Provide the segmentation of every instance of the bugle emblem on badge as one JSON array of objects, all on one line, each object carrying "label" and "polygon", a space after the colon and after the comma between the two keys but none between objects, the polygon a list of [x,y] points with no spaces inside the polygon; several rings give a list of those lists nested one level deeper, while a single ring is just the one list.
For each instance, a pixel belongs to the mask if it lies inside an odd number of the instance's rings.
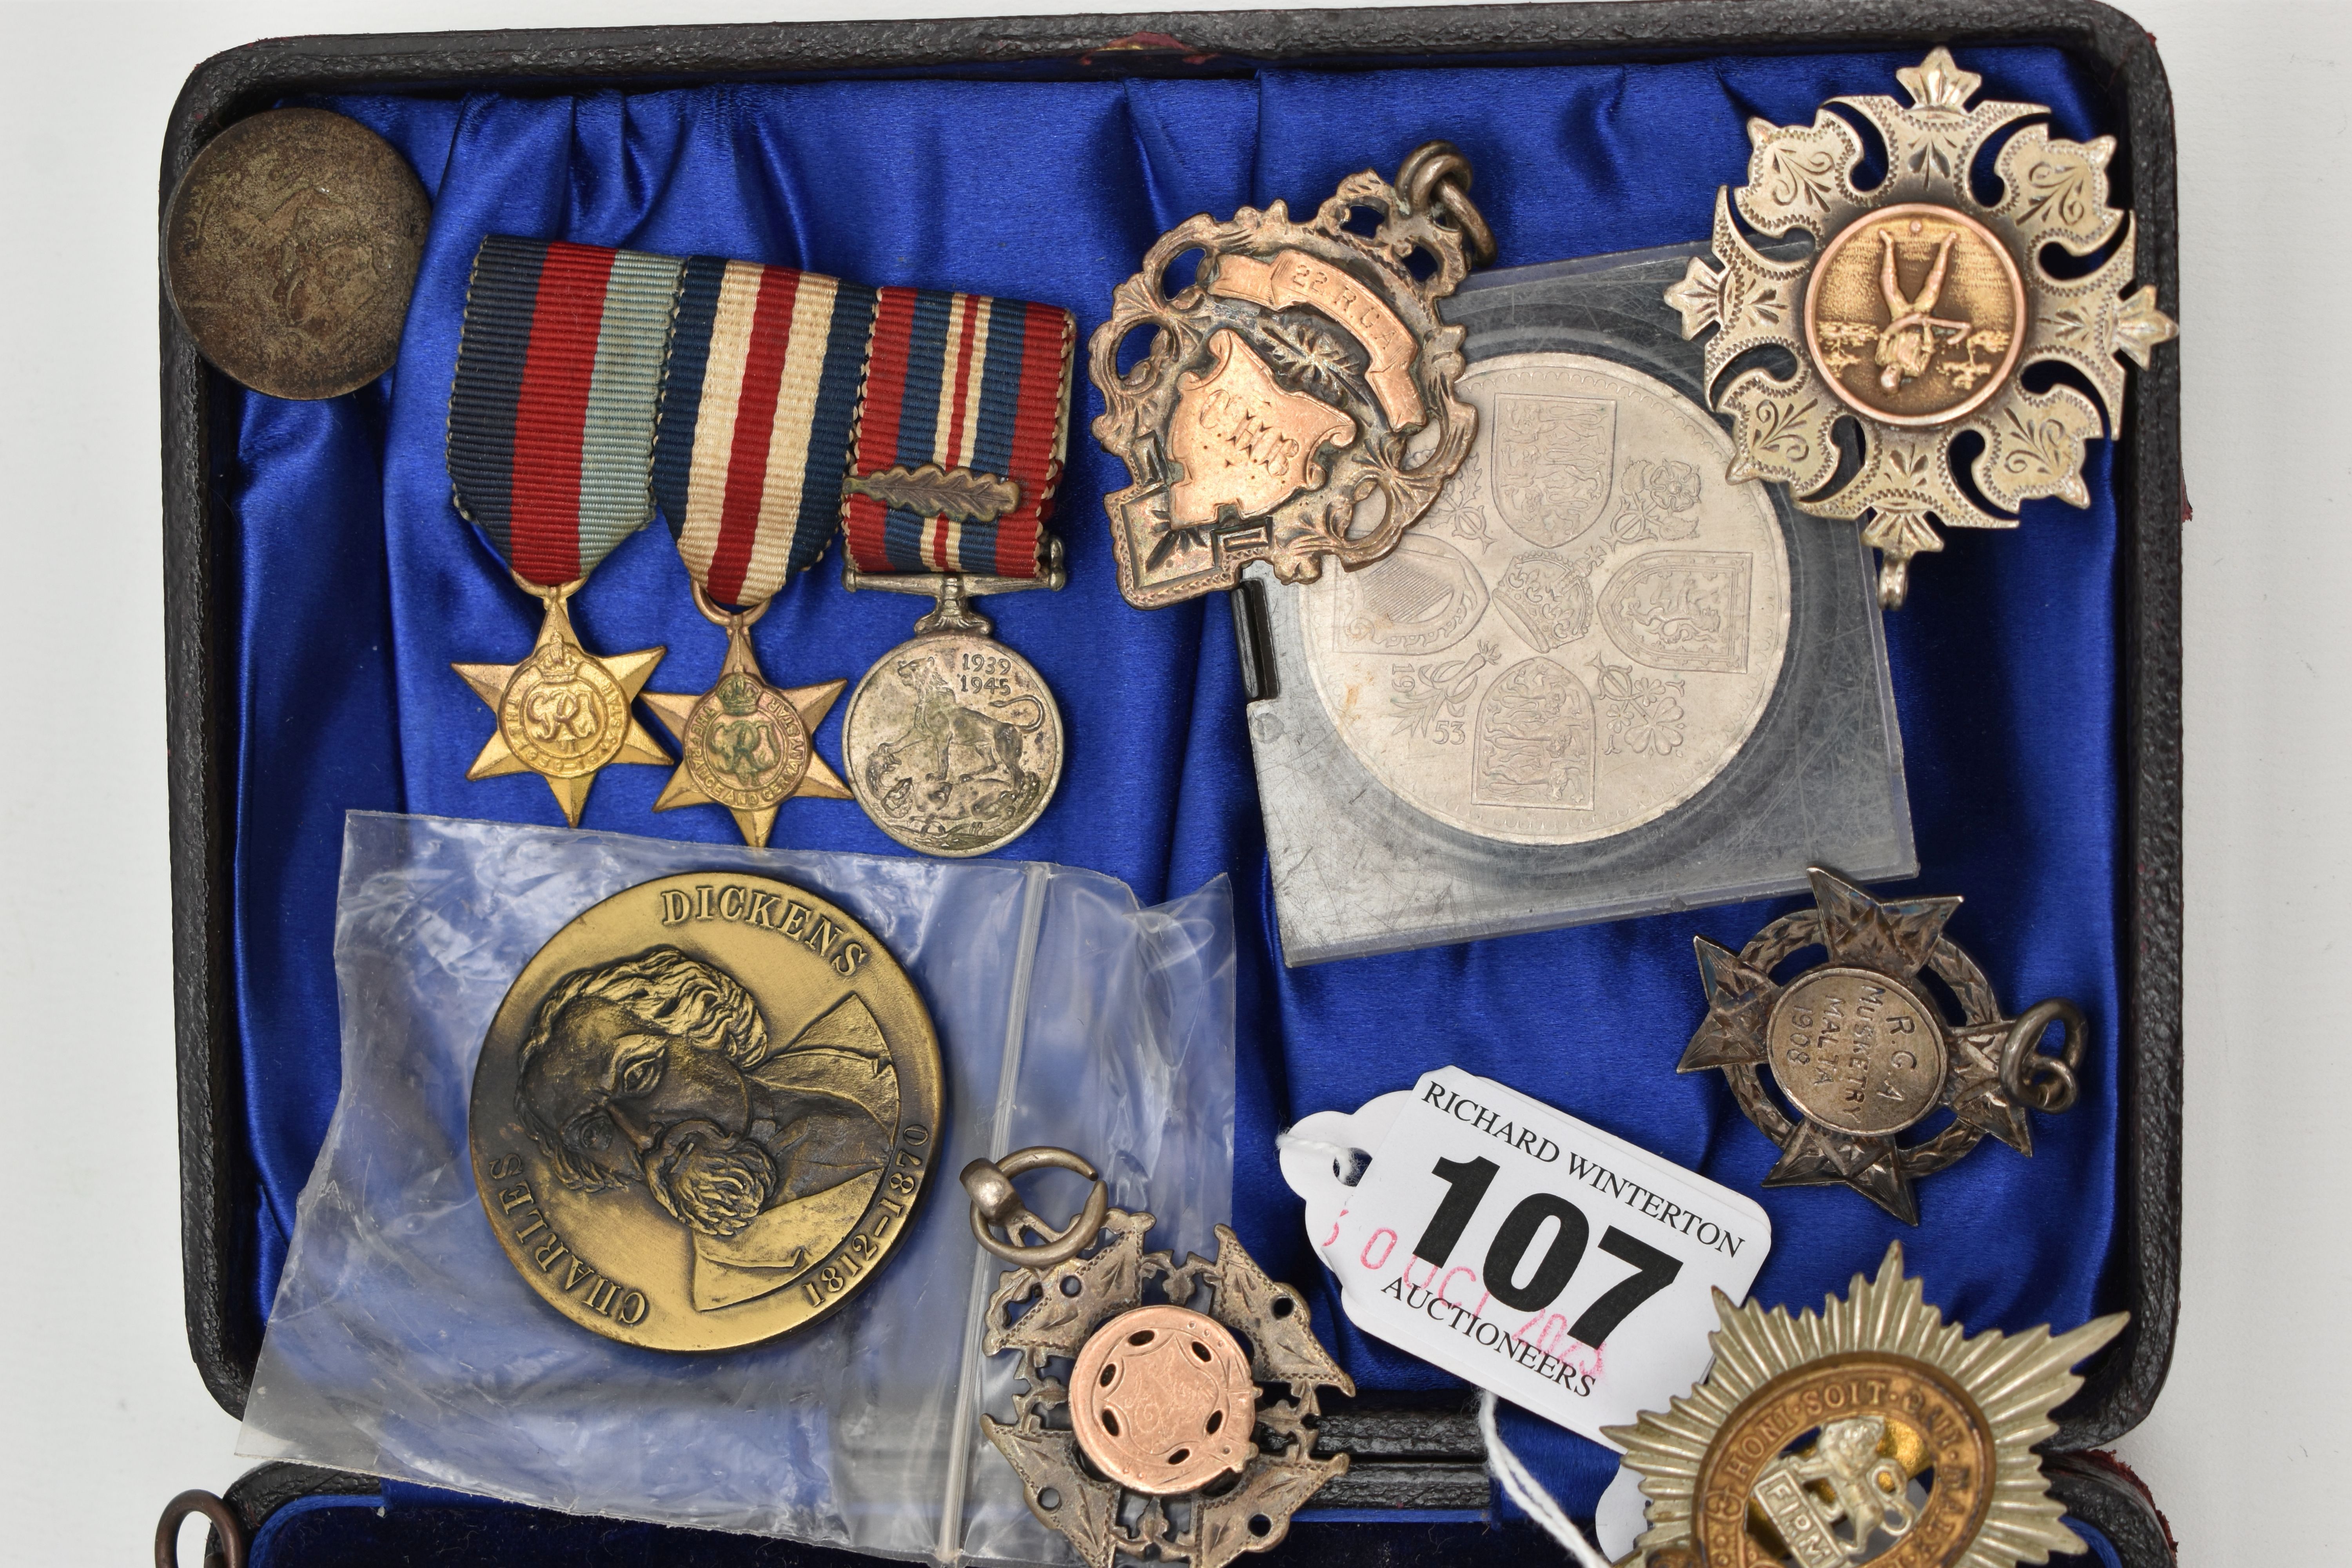
[{"label": "bugle emblem on badge", "polygon": [[[2153,347],[2178,333],[2149,285],[2126,296],[2137,265],[2130,216],[2107,205],[2111,137],[2083,143],[2052,138],[2040,124],[2014,131],[1993,156],[2001,195],[1990,205],[1976,199],[1969,171],[2004,127],[2050,111],[2041,104],[1969,101],[1982,82],[1938,47],[1919,66],[1895,73],[1914,101],[1874,95],[1834,99],[1876,129],[1887,150],[1887,176],[1867,192],[1853,183],[1866,149],[1857,129],[1825,105],[1810,127],[1748,122],[1753,151],[1746,186],[1719,192],[1711,242],[1719,267],[1697,257],[1664,300],[1681,313],[1685,338],[1719,327],[1705,358],[1713,407],[1734,415],[1738,456],[1727,477],[1785,482],[1804,511],[1864,523],[1864,539],[1881,552],[1880,600],[1890,608],[1903,602],[1911,556],[1943,548],[1931,519],[1948,527],[2014,528],[2022,501],[2053,495],[2084,507],[2090,499],[2081,473],[2085,442],[2110,432],[2124,410],[2124,354],[2145,369]],[[2063,383],[2037,395],[2022,384],[2022,372],[2044,361],[2071,365],[2097,391],[2098,405]],[[1804,230],[1816,248],[1791,260],[1768,258],[1733,222],[1733,207],[1750,226],[1771,237]],[[1760,366],[1715,384],[1733,360],[1768,344],[1796,356],[1797,374],[1784,381]],[[2049,245],[2085,258],[2113,244],[2111,255],[2084,276],[2058,278],[2039,260]],[[1841,462],[1833,428],[1849,418],[1861,434],[1860,468],[1832,490]],[[1969,434],[1981,442],[1965,489],[1953,467],[1956,447]]]},{"label": "bugle emblem on badge", "polygon": [[[1283,581],[1314,580],[1325,554],[1355,566],[1384,558],[1463,461],[1475,429],[1475,412],[1454,394],[1463,330],[1441,325],[1435,305],[1465,276],[1470,258],[1491,259],[1493,238],[1466,196],[1470,166],[1448,143],[1430,142],[1409,155],[1393,186],[1369,171],[1349,176],[1307,224],[1293,223],[1282,202],[1220,222],[1200,214],[1161,237],[1115,297],[1111,317],[1090,340],[1090,373],[1108,406],[1092,426],[1099,442],[1126,463],[1133,483],[1107,498],[1122,593],[1137,607],[1154,607],[1235,584],[1246,562],[1265,559]],[[1162,289],[1170,265],[1190,251],[1202,255],[1194,282],[1169,297]],[[1118,352],[1131,331],[1155,329],[1144,356],[1122,374]],[[1345,226],[1360,207],[1379,216],[1369,237]],[[1415,278],[1416,251],[1430,270]]]}]

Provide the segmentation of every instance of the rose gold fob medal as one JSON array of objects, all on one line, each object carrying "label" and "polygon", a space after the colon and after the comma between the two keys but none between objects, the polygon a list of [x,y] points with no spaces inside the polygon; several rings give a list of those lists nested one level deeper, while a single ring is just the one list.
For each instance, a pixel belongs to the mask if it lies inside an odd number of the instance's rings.
[{"label": "rose gold fob medal", "polygon": [[[2123,418],[2126,357],[2145,369],[2155,346],[2177,335],[2151,285],[2126,294],[2137,269],[2129,215],[2107,205],[2112,137],[2074,143],[2032,125],[2010,133],[1991,160],[2002,195],[1991,205],[1979,200],[1970,172],[2005,127],[2050,111],[2041,104],[1971,100],[1983,81],[1940,47],[1897,76],[1912,101],[1875,94],[1833,100],[1870,122],[1887,149],[1887,174],[1866,192],[1853,183],[1866,153],[1860,132],[1826,105],[1809,127],[1751,121],[1748,184],[1718,192],[1712,242],[1718,266],[1698,257],[1664,296],[1689,339],[1717,328],[1705,357],[1712,406],[1733,415],[1738,454],[1727,477],[1785,482],[1800,508],[1818,517],[1863,521],[1863,539],[1881,552],[1880,600],[1890,609],[1904,602],[1911,557],[1944,548],[1935,527],[2012,528],[2021,501],[2053,495],[2078,508],[2090,502],[2082,473],[2085,445]],[[1769,237],[1802,231],[1815,242],[1808,255],[1775,261],[1749,242],[1732,213]],[[2036,394],[2021,378],[2037,363],[2063,363],[2089,382],[2098,402],[2063,384]],[[1735,360],[1768,345],[1795,356],[1796,373],[1784,381],[1759,365],[1716,384]],[[2056,276],[2041,260],[2052,246],[2087,258],[2115,240],[2112,254],[2082,276]],[[1841,481],[1840,423],[1855,429],[1863,445],[1859,468]],[[1964,485],[1955,468],[1967,437],[1978,449]]]},{"label": "rose gold fob medal", "polygon": [[[1090,340],[1090,375],[1108,409],[1092,426],[1098,442],[1126,463],[1131,485],[1106,498],[1123,595],[1142,609],[1234,587],[1246,563],[1265,560],[1282,581],[1315,580],[1326,554],[1351,567],[1386,557],[1469,452],[1477,417],[1454,387],[1464,367],[1461,328],[1443,326],[1436,309],[1476,261],[1493,259],[1493,237],[1467,197],[1470,166],[1447,142],[1429,142],[1412,153],[1393,185],[1368,171],[1349,176],[1309,221],[1294,223],[1282,202],[1220,222],[1200,214],[1162,236],[1114,296],[1112,315]],[[1171,264],[1190,251],[1202,255],[1195,281],[1170,295],[1162,283]],[[1152,329],[1143,356],[1122,372],[1119,352],[1131,331]],[[1369,236],[1349,226],[1360,208],[1379,220]]]},{"label": "rose gold fob medal", "polygon": [[[1024,1205],[1013,1178],[1048,1166],[1095,1178],[1093,1166],[1066,1149],[1032,1148],[966,1165],[961,1179],[972,1201],[971,1228],[987,1251],[1012,1265],[985,1307],[986,1352],[1019,1351],[1028,1391],[1016,1395],[1013,1421],[983,1417],[985,1434],[1020,1476],[1033,1513],[1068,1540],[1089,1568],[1108,1568],[1121,1557],[1181,1562],[1192,1568],[1223,1568],[1244,1552],[1270,1550],[1284,1538],[1292,1514],[1349,1464],[1347,1455],[1315,1455],[1318,1386],[1353,1394],[1353,1384],[1313,1334],[1303,1297],[1260,1270],[1228,1227],[1218,1226],[1215,1260],[1143,1250],[1154,1216],[1111,1208],[1097,1179],[1081,1215],[1056,1230]],[[1048,1370],[1064,1358],[1074,1363],[1066,1387]],[[1164,1300],[1146,1304],[1145,1289],[1157,1288]]]}]

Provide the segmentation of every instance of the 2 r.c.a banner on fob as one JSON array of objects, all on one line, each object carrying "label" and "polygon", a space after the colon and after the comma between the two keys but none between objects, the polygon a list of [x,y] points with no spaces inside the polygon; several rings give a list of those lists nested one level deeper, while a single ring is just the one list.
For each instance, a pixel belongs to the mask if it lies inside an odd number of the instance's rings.
[{"label": "2 r.c.a banner on fob", "polygon": [[1340,1283],[1343,1308],[1360,1328],[1591,1439],[1687,1390],[1707,1369],[1715,1289],[1743,1300],[1770,1246],[1769,1218],[1755,1202],[1494,1081],[1449,1068],[1424,1074],[1412,1090],[1380,1096],[1353,1113],[1320,1112],[1297,1123],[1281,1153],[1285,1179],[1305,1200],[1308,1237]]}]

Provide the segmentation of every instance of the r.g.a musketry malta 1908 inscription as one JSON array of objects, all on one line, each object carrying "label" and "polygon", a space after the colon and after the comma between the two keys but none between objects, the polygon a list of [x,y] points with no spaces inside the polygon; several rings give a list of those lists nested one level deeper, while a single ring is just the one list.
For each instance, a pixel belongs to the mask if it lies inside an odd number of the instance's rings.
[{"label": "r.g.a musketry malta 1908 inscription", "polygon": [[671,1351],[722,1350],[770,1339],[825,1315],[868,1282],[898,1246],[932,1173],[944,1087],[936,1038],[922,997],[874,937],[830,902],[780,881],[748,875],[676,876],[625,889],[583,913],[547,943],[519,975],[493,1023],[477,1068],[468,1124],[474,1169],[486,1214],[510,1261],[540,1297],[576,1323],[627,1343]]},{"label": "r.g.a musketry malta 1908 inscription", "polygon": [[[1957,1163],[1988,1133],[2030,1157],[2034,1150],[2028,1110],[2057,1115],[2074,1105],[2087,1037],[2087,1021],[2073,1002],[2053,997],[2007,1018],[1981,969],[1943,931],[1962,900],[1956,897],[1883,900],[1819,867],[1809,871],[1816,905],[1770,922],[1737,953],[1700,935],[1694,942],[1710,1010],[1680,1060],[1679,1072],[1722,1069],[1740,1109],[1784,1151],[1764,1185],[1847,1184],[1907,1223],[1919,1223],[1915,1180]],[[1796,953],[1819,944],[1829,961],[1780,982],[1773,973]],[[1948,1106],[1953,1119],[1930,1135],[1906,1145],[1897,1137]],[[1948,1022],[1922,977],[1931,973],[1959,1005],[1962,1020]],[[2057,1055],[2039,1049],[2053,1025],[2061,1030]],[[1792,1119],[1764,1087],[1766,1074],[1796,1114]]]}]

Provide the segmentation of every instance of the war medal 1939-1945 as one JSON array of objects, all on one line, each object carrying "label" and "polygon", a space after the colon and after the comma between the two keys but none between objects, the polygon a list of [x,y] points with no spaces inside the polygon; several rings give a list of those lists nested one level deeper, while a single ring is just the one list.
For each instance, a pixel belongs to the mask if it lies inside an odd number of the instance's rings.
[{"label": "war medal 1939-1945", "polygon": [[[1189,1568],[1223,1568],[1244,1552],[1269,1551],[1283,1540],[1292,1515],[1324,1484],[1348,1470],[1348,1455],[1315,1456],[1318,1386],[1353,1394],[1353,1384],[1314,1335],[1305,1298],[1266,1276],[1227,1227],[1218,1226],[1215,1260],[1143,1250],[1154,1216],[1109,1207],[1099,1180],[1079,1217],[1055,1230],[1023,1205],[1012,1178],[1047,1166],[1096,1177],[1091,1164],[1069,1151],[1044,1146],[967,1164],[960,1177],[972,1201],[971,1227],[985,1250],[1012,1265],[985,1306],[985,1352],[1019,1352],[1027,1389],[1015,1396],[1012,1421],[982,1416],[983,1432],[1019,1476],[1034,1515],[1064,1535],[1089,1568],[1109,1568],[1121,1558],[1182,1563]],[[1060,1362],[1072,1364],[1066,1384],[1053,1374]],[[1156,1287],[1163,1300],[1147,1305],[1144,1291]]]},{"label": "war medal 1939-1945", "polygon": [[1990,1330],[1972,1336],[1926,1303],[1920,1280],[1903,1277],[1902,1248],[1890,1246],[1874,1281],[1855,1275],[1844,1300],[1829,1297],[1821,1314],[1735,1304],[1718,1289],[1713,1370],[1690,1394],[1607,1434],[1641,1478],[1648,1524],[1631,1560],[1641,1568],[1744,1568],[1790,1562],[1800,1568],[1852,1568],[1867,1561],[1901,1568],[2007,1568],[2087,1550],[2050,1493],[2033,1446],[2057,1430],[2049,1414],[2083,1384],[2070,1368],[2120,1333],[2129,1315],[2114,1313],[2058,1336],[2041,1326],[2012,1336]]},{"label": "war medal 1939-1945", "polygon": [[[1907,1223],[1919,1221],[1913,1180],[1955,1163],[1989,1133],[2029,1157],[2033,1152],[2028,1109],[2055,1115],[2073,1106],[2084,1045],[2085,1020],[2073,1002],[2053,998],[2006,1018],[1982,970],[1942,931],[1961,901],[1957,896],[1883,900],[1817,867],[1809,872],[1817,906],[1773,921],[1737,954],[1703,936],[1694,939],[1710,1011],[1683,1055],[1678,1071],[1723,1070],[1742,1110],[1784,1152],[1765,1185],[1845,1184]],[[1815,944],[1826,948],[1829,961],[1780,984],[1771,973],[1790,955]],[[1920,1142],[1903,1144],[1897,1136],[1945,1106],[1951,1122]],[[1951,1024],[1922,980],[1931,973],[1958,1000],[1964,1017]],[[1762,1088],[1762,1068],[1798,1113],[1792,1120]],[[2053,1057],[2037,1048],[2053,1023],[2062,1029],[2061,1050]]]},{"label": "war medal 1939-1945", "polygon": [[543,621],[530,655],[514,664],[456,663],[452,667],[496,716],[496,727],[467,775],[472,780],[530,771],[544,778],[568,825],[577,826],[597,772],[614,762],[667,765],[669,759],[631,709],[665,649],[657,647],[601,658],[580,647],[566,605],[599,562],[653,515],[647,478],[661,370],[680,262],[671,258],[491,235],[477,251],[449,407],[446,458],[457,508],[524,590],[543,601]]},{"label": "war medal 1939-1945", "polygon": [[575,1323],[629,1344],[667,1351],[722,1350],[763,1341],[823,1317],[865,1287],[903,1241],[938,1152],[944,1080],[935,1033],[919,992],[874,936],[832,902],[766,877],[717,873],[673,876],[625,889],[587,910],[553,936],[519,973],[492,1022],[476,1069],[467,1126],[472,1163],[485,1212],[509,1259],[539,1297]]},{"label": "war medal 1939-1945", "polygon": [[652,489],[692,581],[696,606],[728,634],[719,678],[703,694],[646,693],[646,700],[679,742],[681,761],[654,810],[708,804],[727,808],[748,843],[766,846],[782,803],[797,795],[845,799],[850,792],[816,752],[812,735],[846,683],[842,679],[786,689],[767,683],[753,652],[749,631],[781,589],[824,553],[838,518],[840,484],[875,309],[875,290],[819,275],[707,256],[683,263],[652,465]]},{"label": "war medal 1939-1945", "polygon": [[[1476,261],[1493,259],[1493,237],[1466,195],[1471,167],[1449,143],[1427,142],[1407,157],[1393,186],[1368,170],[1348,177],[1308,222],[1293,222],[1282,202],[1220,222],[1202,213],[1164,234],[1114,295],[1111,315],[1090,339],[1090,374],[1107,406],[1092,426],[1098,442],[1125,463],[1132,483],[1106,499],[1123,595],[1146,609],[1236,585],[1244,564],[1263,559],[1282,581],[1314,580],[1325,554],[1353,567],[1386,557],[1466,456],[1476,426],[1475,414],[1455,393],[1464,329],[1443,325],[1436,309]],[[1170,297],[1163,288],[1170,266],[1189,251],[1201,253],[1196,279]],[[1152,329],[1148,350],[1122,374],[1121,345],[1139,328]],[[1360,208],[1379,218],[1369,236],[1349,226]]]},{"label": "war medal 1939-1945", "polygon": [[[1911,556],[1943,547],[1930,517],[1949,527],[2013,528],[2021,501],[2051,495],[2084,507],[2084,446],[2122,419],[2126,376],[2118,353],[2146,368],[2154,346],[2176,335],[2150,285],[2126,296],[2137,265],[2128,215],[2107,205],[2112,137],[2078,144],[2031,125],[2011,134],[1991,159],[2001,195],[1990,205],[1977,198],[1972,173],[1997,132],[2049,110],[2039,104],[1970,100],[1982,82],[1938,47],[1919,66],[1896,72],[1912,102],[1874,94],[1834,99],[1877,131],[1886,152],[1885,177],[1866,192],[1853,183],[1867,152],[1861,132],[1827,105],[1810,127],[1751,121],[1748,184],[1719,192],[1711,241],[1719,267],[1698,258],[1665,296],[1689,338],[1716,326],[1705,363],[1715,407],[1734,414],[1738,456],[1729,476],[1786,482],[1802,510],[1864,523],[1864,539],[1882,553],[1880,598],[1890,608],[1903,602]],[[2022,383],[2024,370],[2044,361],[2069,366],[2096,389],[2099,405],[2063,383],[2037,394]],[[1806,256],[1774,260],[1748,241],[1732,217],[1772,237],[1802,230],[1815,244]],[[1766,345],[1796,356],[1796,374],[1783,381],[1760,365],[1714,384],[1732,363]],[[2112,255],[2082,276],[2058,277],[2042,265],[2048,246],[2086,258],[2116,240]],[[1860,432],[1860,468],[1832,490],[1842,455],[1833,430],[1843,420]],[[1981,444],[1965,489],[1952,467],[1964,437]]]},{"label": "war medal 1939-1945", "polygon": [[970,603],[974,596],[1065,585],[1059,543],[1045,529],[1065,461],[1076,328],[1071,313],[1045,303],[888,287],[878,291],[872,349],[842,506],[845,587],[932,595],[937,605],[916,622],[915,636],[881,657],[852,692],[843,722],[844,762],[859,805],[884,833],[915,850],[953,858],[988,853],[1021,837],[1045,811],[1059,783],[1065,752],[1061,714],[1043,677],[1026,658],[993,638],[992,622]]},{"label": "war medal 1939-1945", "polygon": [[165,283],[174,309],[205,358],[237,382],[271,396],[307,400],[337,396],[375,381],[394,365],[432,213],[424,186],[397,151],[360,122],[322,109],[272,109],[232,123],[199,153],[176,185],[168,207],[163,249]]}]

